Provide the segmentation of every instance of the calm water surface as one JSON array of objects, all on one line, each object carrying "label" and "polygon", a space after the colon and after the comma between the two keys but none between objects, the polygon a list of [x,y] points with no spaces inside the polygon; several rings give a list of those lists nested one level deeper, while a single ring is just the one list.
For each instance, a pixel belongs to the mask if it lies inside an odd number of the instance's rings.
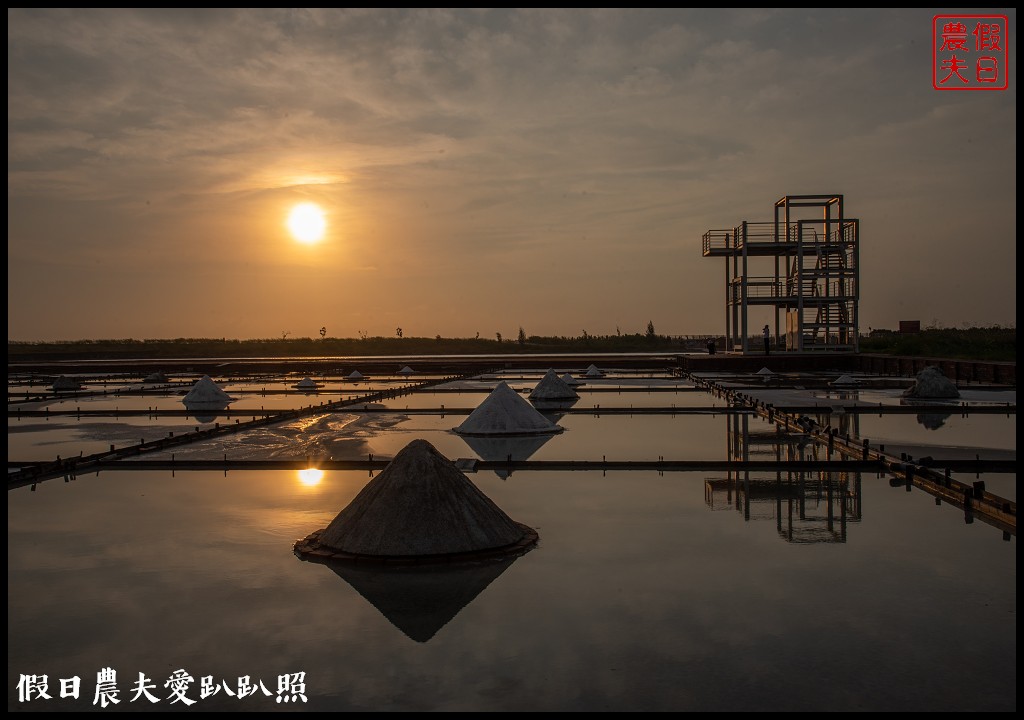
[{"label": "calm water surface", "polygon": [[[97,671],[114,668],[122,702],[106,711],[177,711],[165,682],[178,669],[195,678],[186,692],[196,710],[436,711],[1014,711],[1016,706],[1016,538],[875,474],[610,471],[481,471],[467,476],[509,516],[538,530],[539,546],[510,561],[445,571],[368,573],[302,561],[291,551],[295,540],[325,526],[372,478],[366,471],[160,471],[136,468],[50,481],[8,492],[8,710],[21,711],[92,710]],[[425,438],[449,458],[630,460],[675,459],[783,458],[807,449],[757,418],[717,414],[554,414],[564,433],[536,438],[478,441],[451,432],[466,415],[407,413],[389,403],[388,412],[324,414],[174,449],[179,457],[221,459],[393,456],[413,439]],[[189,431],[195,418],[91,418],[9,419],[9,458],[37,459],[130,442],[138,435]],[[1015,416],[953,415],[943,430],[929,430],[903,416],[859,418],[861,432],[919,442],[948,431],[950,441],[1004,448],[1015,431]],[[268,688],[250,697],[199,696],[202,677],[234,690],[245,675]],[[304,672],[306,704],[276,703],[278,677]],[[52,700],[19,701],[20,676],[47,675]],[[151,680],[159,703],[131,699],[140,672]],[[1016,475],[989,474],[985,482],[1014,499]],[[60,678],[81,677],[81,698],[60,698]],[[430,402],[477,403],[484,396],[471,388],[463,398],[439,393]],[[673,389],[652,402],[674,401]]]}]

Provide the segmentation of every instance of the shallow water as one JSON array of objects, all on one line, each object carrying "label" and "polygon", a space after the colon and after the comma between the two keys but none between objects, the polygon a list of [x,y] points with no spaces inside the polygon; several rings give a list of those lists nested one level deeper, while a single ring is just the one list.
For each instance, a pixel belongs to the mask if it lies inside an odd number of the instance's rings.
[{"label": "shallow water", "polygon": [[[874,477],[860,478],[860,507],[845,520],[844,542],[801,543],[800,536],[838,537],[840,508],[835,507],[832,533],[821,500],[807,501],[802,521],[789,500],[755,492],[750,520],[724,496],[707,499],[708,476],[698,473],[518,473],[508,483],[484,472],[471,479],[510,516],[539,530],[540,546],[510,563],[455,615],[406,619],[407,633],[384,614],[402,578],[371,601],[327,566],[301,561],[290,552],[293,540],[326,525],[369,479],[365,473],[329,472],[313,487],[288,472],[117,472],[9,492],[9,710],[90,708],[96,671],[113,666],[126,696],[139,671],[156,680],[166,706],[165,679],[176,668],[236,684],[238,676],[260,677],[275,694],[278,674],[306,672],[307,710],[979,710],[1012,710],[1015,706],[1015,542],[1003,542],[993,529],[964,524],[961,513]],[[23,673],[82,677],[88,698],[18,703],[12,691]],[[272,710],[281,707],[263,694],[241,700],[220,695],[200,700],[196,708]],[[408,632],[435,632],[420,642]]]},{"label": "shallow water", "polygon": [[[165,682],[179,668],[194,678],[186,693],[196,710],[437,711],[1015,711],[1016,698],[1016,539],[915,488],[893,487],[886,476],[817,472],[481,471],[466,476],[512,518],[538,530],[539,546],[511,561],[444,573],[359,572],[300,560],[291,551],[295,540],[325,526],[373,478],[371,472],[246,470],[162,471],[125,467],[8,491],[9,711],[92,710],[98,671],[115,668],[122,702],[106,710],[176,710]],[[556,417],[562,434],[510,439],[465,438],[451,431],[467,416],[442,413],[436,403],[478,403],[485,395],[471,391],[409,398],[430,414],[349,410],[312,416],[175,448],[177,458],[235,459],[392,457],[413,439],[427,439],[449,458],[560,460],[772,460],[813,456],[813,445],[747,413],[614,414],[572,413]],[[194,417],[16,418],[9,417],[9,459],[46,459],[194,428]],[[977,414],[928,431],[912,415],[856,416],[863,435],[936,441],[1015,449],[1015,416]],[[304,673],[306,703],[277,703],[279,676]],[[19,700],[21,675],[47,675],[51,699]],[[982,474],[989,490],[1015,499],[1015,474]],[[151,680],[159,703],[131,699],[140,672]],[[244,698],[227,695],[244,676],[268,689]],[[60,678],[81,677],[80,699],[60,698]],[[670,389],[650,396],[662,408],[684,392]],[[200,697],[203,677],[216,681],[218,694]]]}]

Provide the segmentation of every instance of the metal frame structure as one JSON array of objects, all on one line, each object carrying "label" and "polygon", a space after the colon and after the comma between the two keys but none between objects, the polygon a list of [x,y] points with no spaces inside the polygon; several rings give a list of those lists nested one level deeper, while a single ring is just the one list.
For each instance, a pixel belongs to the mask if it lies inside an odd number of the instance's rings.
[{"label": "metal frame structure", "polygon": [[708,230],[702,238],[703,257],[725,257],[726,350],[751,353],[749,315],[751,307],[767,307],[772,311],[775,339],[785,337],[785,349],[789,351],[829,351],[858,352],[859,345],[859,220],[844,217],[843,195],[787,195],[775,202],[773,222],[753,223],[746,221],[731,229]]}]

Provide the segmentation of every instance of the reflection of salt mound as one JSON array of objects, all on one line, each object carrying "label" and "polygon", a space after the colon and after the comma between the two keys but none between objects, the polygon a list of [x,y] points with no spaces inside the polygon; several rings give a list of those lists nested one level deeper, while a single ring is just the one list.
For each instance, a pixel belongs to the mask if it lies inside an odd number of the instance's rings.
[{"label": "reflection of salt mound", "polygon": [[551,422],[556,423],[565,415],[565,412],[577,403],[579,400],[570,398],[553,400],[545,399],[533,399],[529,401],[531,405],[547,417]]},{"label": "reflection of salt mound", "polygon": [[81,389],[81,384],[75,380],[62,375],[55,380],[51,386],[53,391],[68,391]]},{"label": "reflection of salt mound", "polygon": [[903,397],[918,398],[958,398],[960,394],[955,384],[945,377],[939,368],[932,366],[928,366],[918,373],[914,384],[903,393]]},{"label": "reflection of salt mound", "polygon": [[158,371],[148,375],[144,378],[143,382],[150,383],[164,383],[168,382],[168,379],[164,373]]},{"label": "reflection of salt mound", "polygon": [[858,384],[858,381],[854,378],[845,374],[830,383],[830,385],[835,386],[850,386]]},{"label": "reflection of salt mound", "polygon": [[424,643],[428,641],[511,565],[517,559],[515,554],[485,562],[387,566],[374,563],[354,564],[350,562],[324,562],[330,569],[347,582],[397,628],[414,641]]},{"label": "reflection of salt mound", "polygon": [[451,461],[444,457],[427,441],[420,439],[411,442],[341,511],[327,527],[296,543],[295,550],[301,557],[310,553],[321,559],[347,560],[410,561],[466,559],[522,553],[536,542],[537,534],[530,528],[514,521],[472,483]]},{"label": "reflection of salt mound", "polygon": [[584,382],[575,378],[569,373],[566,373],[560,377],[566,384],[571,387],[583,385],[585,384]]},{"label": "reflection of salt mound", "polygon": [[543,378],[529,395],[530,399],[553,400],[561,400],[578,399],[578,394],[561,379],[553,369],[549,369]]},{"label": "reflection of salt mound", "polygon": [[557,433],[564,430],[549,420],[503,381],[485,399],[454,431],[464,435],[507,435]]},{"label": "reflection of salt mound", "polygon": [[294,385],[294,388],[299,389],[316,389],[319,387],[317,383],[309,377],[306,377]]},{"label": "reflection of salt mound", "polygon": [[228,403],[201,403],[193,404],[189,403],[186,408],[193,413],[193,417],[197,423],[211,423],[215,421],[217,417],[216,411],[223,410],[227,408]]},{"label": "reflection of salt mound", "polygon": [[360,380],[364,377],[358,370],[354,370],[347,376],[349,380]]},{"label": "reflection of salt mound", "polygon": [[604,377],[604,373],[603,373],[593,364],[591,364],[586,371],[585,376],[591,378],[599,378]]},{"label": "reflection of salt mound", "polygon": [[[554,436],[550,434],[545,435],[513,436],[463,436],[463,440],[483,461],[490,462],[526,461]],[[498,468],[493,471],[497,476],[504,480],[511,476],[512,470],[505,468]]]},{"label": "reflection of salt mound", "polygon": [[410,375],[414,373],[414,371],[407,365],[398,371],[398,374],[403,375]]},{"label": "reflection of salt mound", "polygon": [[184,397],[182,401],[187,406],[193,405],[208,404],[212,405],[229,403],[235,400],[219,387],[208,375],[205,375],[197,381],[193,387]]},{"label": "reflection of salt mound", "polygon": [[917,422],[929,430],[936,430],[944,426],[945,422],[952,414],[934,413],[923,413],[916,416]]}]

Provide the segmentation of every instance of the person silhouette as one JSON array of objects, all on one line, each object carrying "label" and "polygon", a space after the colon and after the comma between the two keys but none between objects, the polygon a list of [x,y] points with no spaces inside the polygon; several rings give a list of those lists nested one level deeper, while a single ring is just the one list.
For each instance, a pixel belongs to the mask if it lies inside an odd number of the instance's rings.
[{"label": "person silhouette", "polygon": [[762,332],[764,340],[764,347],[765,355],[770,355],[770,344],[771,334],[770,329],[767,323],[763,328]]}]

